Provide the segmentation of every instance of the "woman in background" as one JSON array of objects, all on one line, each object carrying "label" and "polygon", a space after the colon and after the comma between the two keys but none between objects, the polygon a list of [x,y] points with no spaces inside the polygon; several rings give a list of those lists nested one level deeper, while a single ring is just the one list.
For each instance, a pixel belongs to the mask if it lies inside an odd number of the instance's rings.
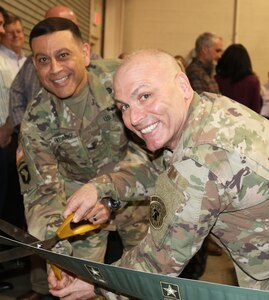
[{"label": "woman in background", "polygon": [[258,77],[254,73],[252,69],[251,59],[245,47],[241,44],[232,44],[226,49],[221,57],[218,62],[216,69],[216,80],[219,86],[219,89],[222,94],[239,102],[250,108],[258,113],[260,113],[262,103],[260,93],[260,85]]}]

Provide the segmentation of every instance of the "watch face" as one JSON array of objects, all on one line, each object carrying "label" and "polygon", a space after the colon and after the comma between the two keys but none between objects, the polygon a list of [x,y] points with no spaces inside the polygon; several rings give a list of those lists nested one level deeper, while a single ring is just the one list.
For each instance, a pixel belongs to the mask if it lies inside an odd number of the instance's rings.
[{"label": "watch face", "polygon": [[109,204],[108,206],[113,210],[115,210],[121,207],[121,202],[119,200],[115,200],[111,198],[108,200]]}]

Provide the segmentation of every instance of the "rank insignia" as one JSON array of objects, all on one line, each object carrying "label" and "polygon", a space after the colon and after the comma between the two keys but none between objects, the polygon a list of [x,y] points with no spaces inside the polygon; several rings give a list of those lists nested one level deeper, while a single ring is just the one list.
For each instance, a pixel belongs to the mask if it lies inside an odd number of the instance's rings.
[{"label": "rank insignia", "polygon": [[93,279],[102,283],[106,283],[106,282],[99,269],[99,268],[93,266],[87,265],[85,265],[85,266],[87,270],[93,278]]},{"label": "rank insignia", "polygon": [[179,287],[178,285],[164,282],[160,282],[162,292],[164,299],[165,300],[169,300],[173,299],[180,300],[182,299],[180,295]]},{"label": "rank insignia", "polygon": [[158,229],[162,226],[164,218],[166,215],[166,208],[162,200],[162,199],[155,195],[150,197],[150,222],[153,228]]}]

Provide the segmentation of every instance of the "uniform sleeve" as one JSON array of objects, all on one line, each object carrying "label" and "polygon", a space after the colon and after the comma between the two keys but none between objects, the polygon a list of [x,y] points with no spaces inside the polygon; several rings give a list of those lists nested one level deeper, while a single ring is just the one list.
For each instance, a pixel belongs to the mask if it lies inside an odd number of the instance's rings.
[{"label": "uniform sleeve", "polygon": [[190,259],[200,248],[204,239],[208,234],[215,222],[220,210],[220,205],[218,189],[216,184],[207,168],[199,165],[190,159],[182,162],[160,175],[157,181],[155,194],[151,197],[150,208],[150,227],[147,235],[141,243],[130,251],[124,253],[121,259],[116,264],[123,267],[149,272],[176,275],[180,274]]},{"label": "uniform sleeve", "polygon": [[111,197],[116,200],[123,201],[127,201],[144,200],[146,196],[152,194],[154,189],[156,179],[160,172],[164,170],[162,156],[160,155],[151,155],[140,146],[134,142],[130,141],[128,144],[127,152],[123,160],[117,163],[112,173],[94,178],[90,181],[96,186],[98,193],[99,200],[105,197]]},{"label": "uniform sleeve", "polygon": [[19,175],[21,190],[23,194],[24,198],[25,214],[29,233],[42,240],[51,237],[55,232],[63,220],[61,216],[66,198],[64,190],[64,182],[57,170],[57,162],[55,157],[51,151],[46,136],[46,129],[38,124],[24,120],[22,123],[20,138],[20,144],[17,153],[17,164]]}]

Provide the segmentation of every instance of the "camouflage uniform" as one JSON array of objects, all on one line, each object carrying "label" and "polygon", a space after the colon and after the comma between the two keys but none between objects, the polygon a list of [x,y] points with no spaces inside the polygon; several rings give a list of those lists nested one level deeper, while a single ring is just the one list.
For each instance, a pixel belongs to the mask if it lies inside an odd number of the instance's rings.
[{"label": "camouflage uniform", "polygon": [[[128,142],[124,130],[124,126],[118,115],[112,95],[112,75],[119,62],[112,60],[99,60],[90,65],[88,76],[88,83],[78,95],[68,99],[60,100],[50,93],[42,89],[28,107],[21,125],[20,147],[17,153],[17,163],[20,177],[21,189],[24,195],[25,212],[29,232],[41,240],[52,236],[62,221],[62,213],[66,206],[67,199],[84,183],[91,182],[97,187],[99,201],[106,196],[119,200],[143,200],[153,186],[156,177],[152,174],[155,170],[146,152],[132,142]],[[129,221],[122,233],[125,246],[133,245],[139,241],[146,233],[148,226],[147,216],[148,212],[148,205],[141,206],[131,202],[127,206],[119,210],[119,214],[116,213],[115,221],[117,225],[117,215],[121,218],[120,222]],[[95,260],[102,261],[105,255],[107,232],[102,229],[100,232],[87,238],[79,236],[73,240],[73,254]],[[140,214],[134,212],[138,208]]]},{"label": "camouflage uniform", "polygon": [[166,151],[165,158],[170,161],[165,172],[157,178],[155,194],[151,197],[150,210],[150,229],[146,238],[136,247],[124,255],[118,263],[121,266],[145,271],[176,275],[180,273],[194,254],[199,250],[205,237],[211,232],[218,244],[223,246],[231,256],[235,264],[240,286],[269,290],[269,220],[268,216],[269,204],[269,122],[251,110],[223,96],[208,93],[204,93],[201,97],[195,93],[179,143],[174,151]]}]

